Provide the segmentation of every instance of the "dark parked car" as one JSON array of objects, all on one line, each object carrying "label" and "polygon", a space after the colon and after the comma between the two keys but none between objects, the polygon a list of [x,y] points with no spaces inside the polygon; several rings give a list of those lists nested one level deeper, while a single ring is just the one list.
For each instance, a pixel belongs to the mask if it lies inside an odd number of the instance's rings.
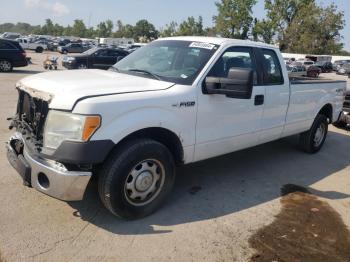
[{"label": "dark parked car", "polygon": [[13,67],[23,67],[28,65],[28,63],[25,52],[18,42],[10,40],[0,39],[0,71],[4,72],[8,72],[12,71]]},{"label": "dark parked car", "polygon": [[320,68],[323,74],[324,73],[328,73],[333,71],[333,64],[330,62],[318,61],[320,62],[316,62],[315,65],[315,66]]},{"label": "dark parked car", "polygon": [[59,46],[57,49],[57,51],[63,54],[72,53],[82,53],[90,48],[88,47],[90,46],[85,46],[79,43],[71,43],[65,46]]},{"label": "dark parked car", "polygon": [[319,67],[315,66],[309,66],[307,69],[307,76],[310,77],[316,78],[320,76],[318,75],[320,75],[322,71]]},{"label": "dark parked car", "polygon": [[66,56],[63,59],[62,64],[65,68],[70,69],[83,69],[90,68],[103,69],[107,69],[122,59],[130,53],[122,49],[102,48],[93,48],[81,54]]}]

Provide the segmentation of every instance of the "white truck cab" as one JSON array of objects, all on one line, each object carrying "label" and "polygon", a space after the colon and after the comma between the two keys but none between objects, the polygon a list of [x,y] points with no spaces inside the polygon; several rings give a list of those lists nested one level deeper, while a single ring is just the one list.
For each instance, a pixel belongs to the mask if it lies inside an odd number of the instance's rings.
[{"label": "white truck cab", "polygon": [[19,38],[15,40],[18,41],[22,48],[28,50],[33,50],[38,53],[42,53],[43,51],[47,49],[47,45],[42,43],[32,42],[30,38]]},{"label": "white truck cab", "polygon": [[297,79],[290,82],[281,54],[276,47],[260,43],[231,39],[199,37],[177,37],[157,40],[127,56],[108,71],[94,70],[83,70],[42,73],[22,79],[17,85],[19,93],[17,112],[10,125],[16,129],[7,146],[9,161],[22,177],[25,184],[53,197],[68,201],[82,200],[86,187],[92,175],[97,175],[100,197],[106,208],[116,215],[125,218],[139,218],[154,212],[162,203],[171,190],[175,177],[175,166],[194,162],[225,154],[300,133],[300,143],[303,150],[309,153],[315,153],[320,150],[326,138],[329,124],[338,120],[341,113],[346,87],[346,81],[310,80]]}]

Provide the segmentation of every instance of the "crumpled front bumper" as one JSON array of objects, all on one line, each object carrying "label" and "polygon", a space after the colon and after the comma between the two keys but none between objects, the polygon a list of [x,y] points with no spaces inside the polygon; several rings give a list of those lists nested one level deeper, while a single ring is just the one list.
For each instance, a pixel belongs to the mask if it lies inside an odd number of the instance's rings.
[{"label": "crumpled front bumper", "polygon": [[[77,201],[82,200],[87,186],[91,178],[92,174],[91,172],[72,171],[68,171],[65,166],[52,160],[45,159],[31,155],[26,147],[22,137],[20,133],[16,133],[10,139],[6,146],[7,148],[7,156],[9,163],[13,166],[23,179],[25,185],[31,186],[37,190],[43,193],[58,199],[66,201]],[[18,146],[14,146],[18,142],[22,147],[19,153],[18,151]]]}]

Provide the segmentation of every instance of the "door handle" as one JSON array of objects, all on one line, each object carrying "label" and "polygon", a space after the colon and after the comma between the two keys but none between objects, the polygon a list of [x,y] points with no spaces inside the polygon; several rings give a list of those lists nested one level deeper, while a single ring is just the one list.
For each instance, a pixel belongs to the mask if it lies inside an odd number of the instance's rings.
[{"label": "door handle", "polygon": [[256,95],[255,98],[254,105],[256,106],[263,105],[264,103],[264,95]]}]

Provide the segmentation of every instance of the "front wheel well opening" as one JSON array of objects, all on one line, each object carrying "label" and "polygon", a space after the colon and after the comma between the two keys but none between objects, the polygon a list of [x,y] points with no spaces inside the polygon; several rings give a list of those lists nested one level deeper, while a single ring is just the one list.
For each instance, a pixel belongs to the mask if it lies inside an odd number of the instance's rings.
[{"label": "front wheel well opening", "polygon": [[332,123],[333,117],[333,108],[331,104],[326,104],[319,112],[318,114],[326,116],[328,119],[329,123]]},{"label": "front wheel well opening", "polygon": [[184,153],[183,149],[182,144],[178,136],[173,132],[167,129],[158,127],[152,128],[145,128],[130,134],[124,138],[116,144],[115,148],[118,148],[122,144],[126,142],[134,139],[145,138],[152,139],[166,146],[169,150],[173,156],[175,161],[176,165],[181,165],[184,161]]}]

